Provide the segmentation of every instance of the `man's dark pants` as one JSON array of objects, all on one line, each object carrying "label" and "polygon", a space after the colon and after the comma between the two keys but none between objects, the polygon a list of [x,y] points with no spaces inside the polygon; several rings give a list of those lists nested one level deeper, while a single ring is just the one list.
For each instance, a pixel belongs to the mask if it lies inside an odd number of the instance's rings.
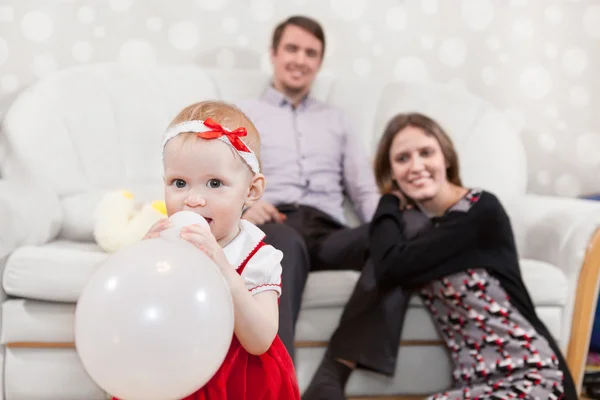
[{"label": "man's dark pants", "polygon": [[361,270],[368,257],[368,225],[362,225],[356,228],[348,228],[327,214],[315,208],[299,205],[281,205],[277,208],[288,217],[283,223],[269,223],[259,226],[266,234],[265,242],[282,251],[284,255],[282,262],[282,294],[279,307],[279,335],[293,359],[294,355],[294,338],[295,326],[301,306],[302,296],[309,272],[325,270]]}]

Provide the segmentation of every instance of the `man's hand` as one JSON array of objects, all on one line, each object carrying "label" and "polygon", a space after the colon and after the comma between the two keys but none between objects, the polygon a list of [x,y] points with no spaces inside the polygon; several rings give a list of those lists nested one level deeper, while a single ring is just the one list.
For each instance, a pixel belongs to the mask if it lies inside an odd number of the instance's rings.
[{"label": "man's hand", "polygon": [[262,200],[261,199],[244,212],[242,218],[247,220],[252,223],[256,225],[260,225],[269,222],[274,222],[279,223],[284,222],[286,218],[285,214],[280,213],[274,205]]}]

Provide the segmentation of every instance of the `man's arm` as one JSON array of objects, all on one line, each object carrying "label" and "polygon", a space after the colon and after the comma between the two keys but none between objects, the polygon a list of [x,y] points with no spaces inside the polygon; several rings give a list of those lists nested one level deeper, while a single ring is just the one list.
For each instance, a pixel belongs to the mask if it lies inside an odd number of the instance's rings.
[{"label": "man's arm", "polygon": [[340,122],[344,129],[344,138],[342,148],[342,158],[343,180],[344,187],[363,223],[371,220],[377,207],[380,196],[374,177],[373,168],[362,143],[356,135],[349,120],[340,112]]}]

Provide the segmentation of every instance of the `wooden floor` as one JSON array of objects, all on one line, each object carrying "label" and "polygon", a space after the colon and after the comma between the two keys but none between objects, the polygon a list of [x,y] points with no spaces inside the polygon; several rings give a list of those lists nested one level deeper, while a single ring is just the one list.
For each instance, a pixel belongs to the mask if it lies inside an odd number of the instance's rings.
[{"label": "wooden floor", "polygon": [[377,397],[351,397],[347,399],[349,400],[422,400],[425,398],[421,396],[379,396]]},{"label": "wooden floor", "polygon": [[[425,397],[403,396],[384,396],[380,397],[352,397],[348,399],[350,400],[423,400],[424,398]],[[579,400],[592,400],[588,398],[584,396]]]},{"label": "wooden floor", "polygon": [[[350,400],[423,400],[424,398],[425,397],[417,396],[383,396],[379,397],[352,397],[348,399]],[[593,400],[587,397],[583,396],[582,396],[580,400]]]}]

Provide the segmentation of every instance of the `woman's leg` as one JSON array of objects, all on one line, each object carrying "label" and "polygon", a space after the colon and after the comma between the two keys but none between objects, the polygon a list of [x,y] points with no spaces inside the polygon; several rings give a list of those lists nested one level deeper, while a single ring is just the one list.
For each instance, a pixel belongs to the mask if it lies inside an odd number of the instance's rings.
[{"label": "woman's leg", "polygon": [[369,260],[365,266],[341,317],[339,326],[332,337],[329,345],[332,357],[339,359],[355,362],[359,368],[366,368],[390,376],[394,375],[399,346],[401,333],[410,298],[410,292],[401,288],[384,291],[379,290],[376,282],[373,263]]},{"label": "woman's leg", "polygon": [[332,337],[324,357],[303,397],[306,400],[333,400],[344,399],[344,387],[354,366],[369,369],[387,375],[394,375],[402,328],[411,293],[400,288],[384,292],[379,290],[376,283],[373,264],[368,261],[343,312],[339,326]]}]

